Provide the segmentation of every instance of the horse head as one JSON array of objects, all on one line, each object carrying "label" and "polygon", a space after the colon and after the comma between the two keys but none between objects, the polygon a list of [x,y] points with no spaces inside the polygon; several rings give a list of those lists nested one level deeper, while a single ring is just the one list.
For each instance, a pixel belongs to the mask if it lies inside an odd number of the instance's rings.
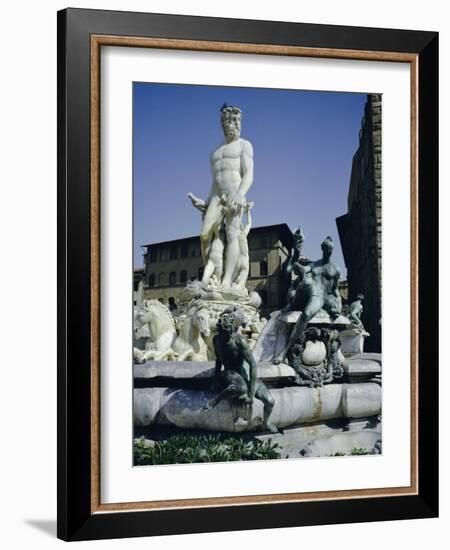
[{"label": "horse head", "polygon": [[149,300],[143,300],[143,301],[137,310],[135,314],[135,330],[139,329],[144,325],[149,323],[152,321],[153,313],[153,309],[151,304]]},{"label": "horse head", "polygon": [[210,316],[209,311],[204,307],[200,307],[202,308],[196,310],[193,317],[193,321],[194,325],[198,328],[201,335],[206,338],[210,337],[211,332],[210,327]]}]

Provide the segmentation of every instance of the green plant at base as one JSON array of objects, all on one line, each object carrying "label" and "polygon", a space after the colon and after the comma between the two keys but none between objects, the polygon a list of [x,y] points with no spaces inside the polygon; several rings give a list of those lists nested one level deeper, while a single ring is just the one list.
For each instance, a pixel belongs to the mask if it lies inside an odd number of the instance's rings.
[{"label": "green plant at base", "polygon": [[364,448],[358,448],[354,447],[350,452],[351,453],[338,452],[327,456],[335,457],[346,456],[350,456],[369,455],[374,454],[371,450]]},{"label": "green plant at base", "polygon": [[182,434],[172,436],[163,441],[157,441],[150,447],[143,436],[134,442],[134,465],[190,463],[215,462],[274,459],[280,458],[279,445],[269,440],[265,441],[253,440],[247,442],[241,437],[230,437],[223,439],[218,435],[193,435]]},{"label": "green plant at base", "polygon": [[351,455],[367,455],[374,454],[371,450],[364,448],[353,448],[351,452]]}]

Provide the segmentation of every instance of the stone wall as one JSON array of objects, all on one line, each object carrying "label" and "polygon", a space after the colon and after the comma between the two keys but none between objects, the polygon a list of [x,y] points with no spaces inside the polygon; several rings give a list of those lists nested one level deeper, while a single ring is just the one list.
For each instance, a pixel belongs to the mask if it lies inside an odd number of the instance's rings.
[{"label": "stone wall", "polygon": [[381,335],[382,265],[381,261],[382,247],[382,228],[381,223],[382,191],[382,97],[379,93],[367,96],[359,138],[359,146],[353,158],[348,197],[348,213],[336,219],[347,272],[349,302],[353,300],[358,293],[363,292],[365,299],[362,320],[370,336],[365,341],[365,350],[381,352]]}]

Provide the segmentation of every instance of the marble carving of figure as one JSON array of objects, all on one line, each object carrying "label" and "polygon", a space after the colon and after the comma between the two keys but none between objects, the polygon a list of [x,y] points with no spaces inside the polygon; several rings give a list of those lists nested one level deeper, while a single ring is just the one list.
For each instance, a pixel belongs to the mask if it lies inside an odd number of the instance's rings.
[{"label": "marble carving of figure", "polygon": [[302,341],[307,324],[322,308],[333,318],[338,317],[342,309],[342,303],[338,288],[340,277],[340,270],[331,259],[334,246],[332,238],[328,236],[321,244],[322,252],[322,258],[315,261],[310,261],[305,258],[301,257],[301,247],[303,243],[303,236],[299,229],[294,234],[295,244],[293,253],[287,267],[288,271],[298,276],[289,289],[287,310],[294,310],[302,312],[295,325],[285,347],[275,359],[276,364],[285,361],[289,351],[294,343]]},{"label": "marble carving of figure", "polygon": [[[243,320],[238,309],[231,307],[226,310],[220,315],[217,325],[218,333],[213,339],[216,358],[214,384],[219,393],[205,405],[203,412],[207,413],[225,398],[231,400],[235,425],[245,427],[248,422],[246,418],[245,410],[251,406],[255,397],[264,404],[263,426],[274,434],[278,429],[268,421],[274,405],[274,399],[266,386],[256,375],[257,367],[254,357],[245,337],[238,333],[238,329]],[[245,367],[249,368],[249,376]]]},{"label": "marble carving of figure", "polygon": [[224,230],[222,227],[214,237],[211,245],[207,261],[204,268],[203,280],[208,282],[212,286],[219,286],[222,278],[223,270],[223,259],[225,248],[225,237]]},{"label": "marble carving of figure", "polygon": [[363,311],[363,307],[362,303],[364,299],[364,294],[358,294],[355,301],[352,302],[349,307],[349,312],[348,316],[354,326],[358,329],[363,331],[365,330],[363,324],[361,320],[361,316]]},{"label": "marble carving of figure", "polygon": [[250,211],[254,204],[252,201],[244,206],[244,211],[247,216],[247,220],[245,224],[242,222],[239,235],[239,256],[235,271],[233,278],[234,280],[233,287],[238,288],[245,288],[249,273],[250,261],[248,243],[248,237],[252,224],[252,219]]},{"label": "marble carving of figure", "polygon": [[[207,266],[211,253],[215,254],[219,245],[217,241],[220,237],[221,228],[223,223],[226,234],[226,246],[224,272],[221,284],[223,289],[232,289],[241,251],[240,243],[241,225],[243,213],[246,207],[246,194],[253,182],[253,150],[250,142],[240,137],[242,112],[239,107],[224,105],[221,109],[221,122],[226,142],[220,146],[211,154],[212,184],[208,199],[205,201],[196,197],[191,192],[188,195],[194,206],[201,211],[203,220],[200,236],[202,258],[205,266]],[[204,269],[202,283],[206,288],[214,271]]]}]

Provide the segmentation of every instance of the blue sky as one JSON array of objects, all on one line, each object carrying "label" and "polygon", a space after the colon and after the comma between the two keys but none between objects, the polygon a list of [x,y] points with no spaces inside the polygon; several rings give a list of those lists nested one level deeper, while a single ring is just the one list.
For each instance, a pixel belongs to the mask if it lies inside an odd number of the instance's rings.
[{"label": "blue sky", "polygon": [[247,195],[248,200],[256,202],[252,211],[253,227],[287,222],[292,230],[301,224],[305,235],[304,254],[313,260],[321,255],[320,244],[325,236],[331,235],[335,243],[334,259],[345,275],[345,271],[335,218],[347,212],[347,198],[352,158],[358,146],[358,137],[366,98],[366,94],[248,88],[139,83],[133,83],[134,234],[134,266],[143,266],[141,245],[190,236],[198,234],[201,222],[199,212],[194,209],[186,196],[189,191],[202,198],[207,198],[212,181],[209,161],[210,153],[223,142],[219,110],[224,102],[241,107],[243,114],[241,136],[252,142],[254,151],[254,182]]}]

